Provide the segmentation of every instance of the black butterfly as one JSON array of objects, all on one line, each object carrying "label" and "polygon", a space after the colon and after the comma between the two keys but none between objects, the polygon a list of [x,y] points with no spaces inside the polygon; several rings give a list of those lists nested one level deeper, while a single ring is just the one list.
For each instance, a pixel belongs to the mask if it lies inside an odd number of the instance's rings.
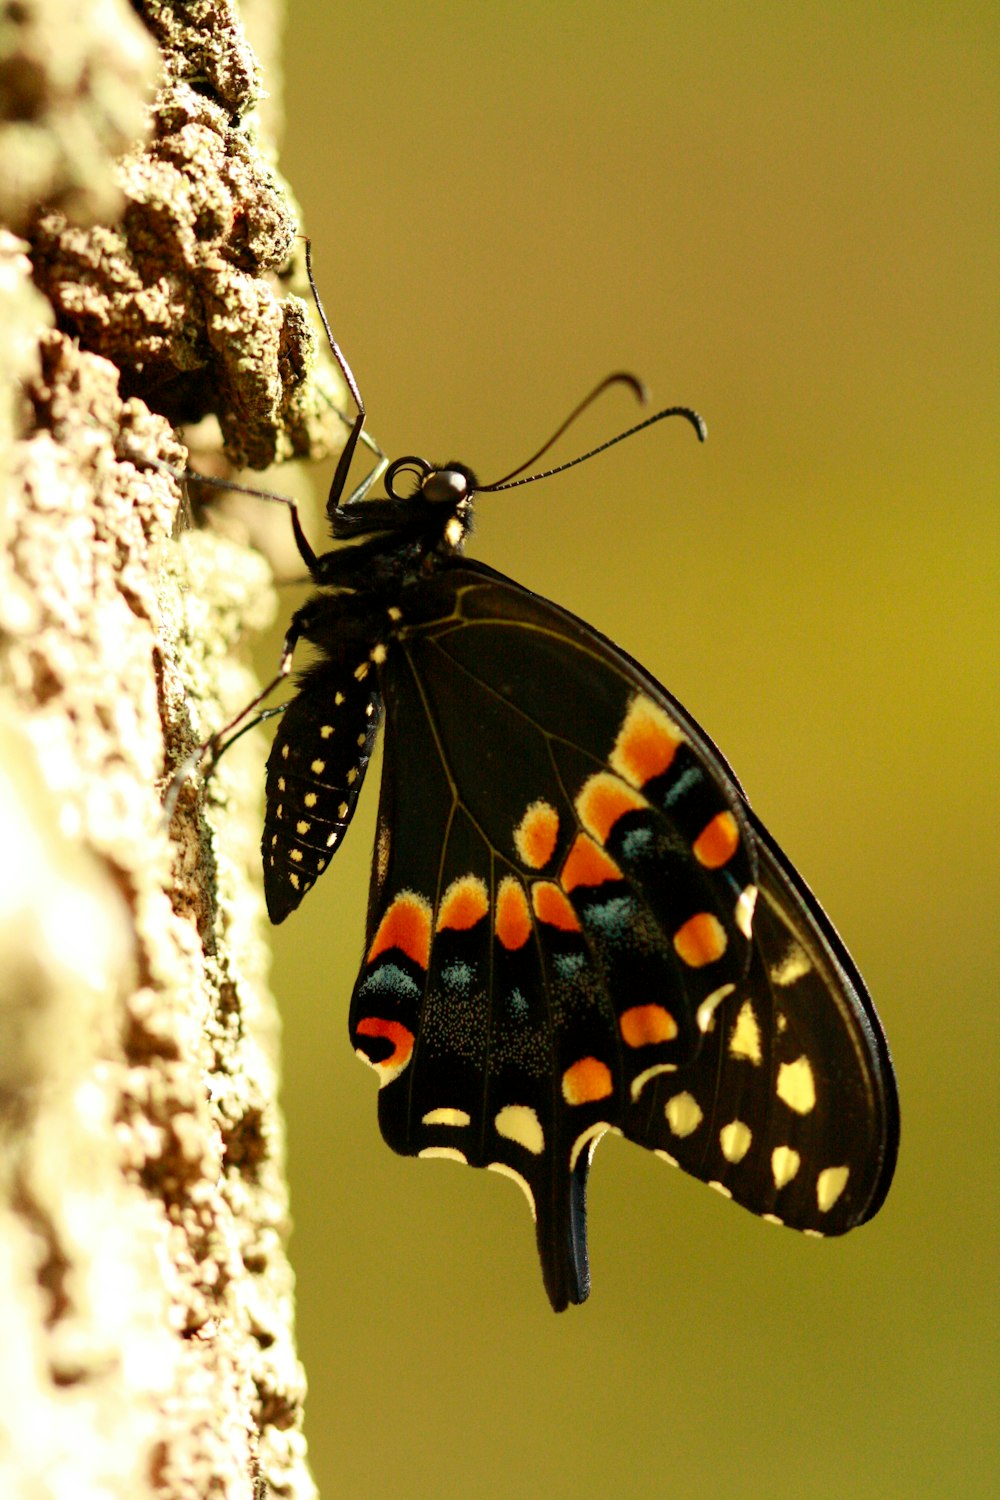
[{"label": "black butterfly", "polygon": [[[823,910],[754,814],[728,764],[690,715],[640,665],[592,627],[484,565],[463,558],[478,483],[469,468],[405,457],[385,470],[385,499],[340,498],[366,416],[354,379],[326,328],[359,410],[327,504],[334,537],[354,544],[316,557],[291,510],[298,545],[319,592],[294,615],[279,676],[301,638],[319,649],[285,711],[268,762],[263,854],[268,914],[278,923],[294,910],[335,853],[349,824],[383,713],[387,738],[364,956],[349,1019],[355,1049],[379,1074],[379,1126],[394,1151],[487,1167],[515,1180],[531,1205],[547,1294],[557,1311],[588,1296],[585,1185],[595,1146],[606,1130],[625,1135],[761,1216],[816,1235],[838,1235],[869,1219],[882,1204],[893,1176],[898,1136],[898,1102],[887,1044],[862,979]],[[394,482],[405,471],[417,478],[413,494],[398,494]]]}]

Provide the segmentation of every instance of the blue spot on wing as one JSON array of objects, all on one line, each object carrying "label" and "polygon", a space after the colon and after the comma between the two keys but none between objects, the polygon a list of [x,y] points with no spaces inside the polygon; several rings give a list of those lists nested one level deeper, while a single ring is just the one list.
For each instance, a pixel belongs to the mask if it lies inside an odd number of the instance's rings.
[{"label": "blue spot on wing", "polygon": [[407,972],[394,963],[386,961],[380,964],[358,987],[357,994],[359,998],[371,999],[389,994],[398,1002],[415,1000],[422,994],[420,987]]},{"label": "blue spot on wing", "polygon": [[704,779],[704,774],[700,767],[690,766],[676,780],[663,798],[663,807],[669,807],[681,799],[694,787],[700,784]]}]

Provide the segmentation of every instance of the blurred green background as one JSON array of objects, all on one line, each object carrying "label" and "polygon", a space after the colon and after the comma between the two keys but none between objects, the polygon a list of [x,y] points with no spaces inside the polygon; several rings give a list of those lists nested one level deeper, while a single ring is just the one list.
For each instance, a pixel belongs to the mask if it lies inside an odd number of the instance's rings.
[{"label": "blurred green background", "polygon": [[[813,1242],[765,1225],[635,1148],[609,1138],[597,1153],[591,1188],[592,1300],[556,1319],[545,1302],[528,1215],[517,1189],[492,1175],[394,1158],[377,1133],[375,1078],[352,1056],[345,1023],[362,940],[376,777],[341,857],[299,913],[276,933],[274,982],[282,1005],[300,1339],[311,1387],[306,1427],[323,1496],[413,1500],[705,1496],[987,1496],[995,1487],[997,1038],[996,667],[987,620],[996,570],[996,155],[994,7],[981,4],[446,3],[351,5],[289,0],[284,169],[302,203],[329,312],[366,397],[372,428],[387,450],[466,460],[488,478],[524,459],[598,377],[623,365],[641,372],[659,402],[697,405],[710,425],[704,449],[682,423],[663,426],[556,480],[482,502],[472,553],[592,620],[646,664],[716,737],[767,823],[822,897],[868,978],[896,1054],[904,1135],[896,1184],[879,1219],[845,1241]],[[566,444],[567,456],[635,418],[621,392],[592,412]]]}]

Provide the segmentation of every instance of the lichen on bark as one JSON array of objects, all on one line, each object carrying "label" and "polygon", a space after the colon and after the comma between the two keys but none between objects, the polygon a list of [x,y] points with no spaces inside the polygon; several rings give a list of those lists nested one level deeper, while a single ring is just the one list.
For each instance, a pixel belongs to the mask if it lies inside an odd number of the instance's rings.
[{"label": "lichen on bark", "polygon": [[252,735],[239,741],[206,789],[186,782],[168,834],[160,801],[174,764],[253,693],[238,645],[274,608],[268,568],[255,552],[189,522],[177,421],[217,420],[230,461],[259,465],[336,449],[344,432],[338,377],[318,356],[311,311],[297,296],[296,214],[254,120],[262,77],[230,0],[79,6],[54,0],[22,0],[0,36],[0,261],[0,850],[0,1493],[37,1497],[311,1496],[301,1425],[305,1382],[295,1353],[274,1005],[266,989],[256,806],[263,752]]}]

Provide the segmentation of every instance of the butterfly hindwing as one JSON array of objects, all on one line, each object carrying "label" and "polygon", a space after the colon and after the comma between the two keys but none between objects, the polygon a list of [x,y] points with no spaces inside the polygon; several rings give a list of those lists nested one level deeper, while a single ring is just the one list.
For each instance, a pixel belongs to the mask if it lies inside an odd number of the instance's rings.
[{"label": "butterfly hindwing", "polygon": [[634,1096],[646,1081],[693,1062],[703,1042],[698,1019],[720,989],[742,982],[750,962],[755,848],[738,794],[719,759],[678,718],[666,696],[621,653],[578,621],[487,570],[464,566],[439,573],[431,590],[423,586],[383,666],[387,738],[367,952],[351,1008],[354,1044],[381,1075],[380,1124],[388,1144],[402,1153],[446,1157],[492,1168],[518,1180],[532,1206],[547,1289],[557,1308],[587,1294],[584,1186],[592,1150],[605,1129],[625,1129]]}]

